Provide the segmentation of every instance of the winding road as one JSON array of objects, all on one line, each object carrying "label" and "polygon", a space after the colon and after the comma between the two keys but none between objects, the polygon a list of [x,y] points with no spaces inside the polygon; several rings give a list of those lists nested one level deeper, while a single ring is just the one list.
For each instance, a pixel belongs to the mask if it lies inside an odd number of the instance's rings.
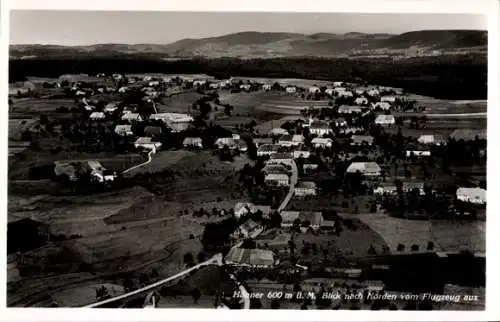
[{"label": "winding road", "polygon": [[298,169],[296,164],[295,161],[292,161],[292,173],[290,179],[290,190],[278,209],[277,208],[278,212],[284,210],[290,201],[294,194],[294,190],[296,183],[297,185],[298,177]]},{"label": "winding road", "polygon": [[148,154],[148,160],[142,163],[131,167],[123,171],[122,174],[125,174],[133,170],[148,164],[152,161],[152,155],[156,153],[156,149],[152,149]]}]

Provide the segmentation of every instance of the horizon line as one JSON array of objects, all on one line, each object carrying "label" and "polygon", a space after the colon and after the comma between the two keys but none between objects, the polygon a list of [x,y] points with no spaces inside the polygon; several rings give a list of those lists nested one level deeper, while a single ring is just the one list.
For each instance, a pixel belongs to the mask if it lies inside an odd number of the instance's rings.
[{"label": "horizon line", "polygon": [[446,28],[441,29],[423,29],[406,31],[401,33],[378,32],[372,33],[353,31],[343,33],[339,33],[324,31],[313,32],[309,33],[278,31],[271,31],[267,32],[250,30],[212,36],[199,38],[192,38],[186,37],[167,43],[146,42],[140,43],[131,43],[121,42],[119,43],[107,42],[88,44],[78,44],[68,45],[52,43],[9,43],[9,46],[47,46],[70,47],[86,47],[104,45],[128,45],[132,46],[145,45],[169,45],[184,40],[199,40],[224,37],[226,36],[247,33],[253,33],[268,34],[273,33],[277,34],[281,33],[286,34],[292,34],[308,36],[319,34],[344,35],[351,34],[376,35],[386,35],[395,36],[413,32],[434,31],[477,31],[488,32],[488,29]]}]

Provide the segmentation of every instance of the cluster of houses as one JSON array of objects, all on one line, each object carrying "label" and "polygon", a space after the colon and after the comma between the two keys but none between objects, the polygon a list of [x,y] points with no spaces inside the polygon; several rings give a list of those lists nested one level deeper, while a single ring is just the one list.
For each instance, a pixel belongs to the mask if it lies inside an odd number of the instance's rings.
[{"label": "cluster of houses", "polygon": [[101,183],[108,183],[112,182],[116,179],[117,175],[114,171],[107,169],[98,161],[92,160],[82,161],[78,161],[73,160],[69,161],[54,161],[54,172],[57,177],[64,175],[68,177],[70,181],[77,181],[84,175],[90,174],[90,179],[96,182]]}]

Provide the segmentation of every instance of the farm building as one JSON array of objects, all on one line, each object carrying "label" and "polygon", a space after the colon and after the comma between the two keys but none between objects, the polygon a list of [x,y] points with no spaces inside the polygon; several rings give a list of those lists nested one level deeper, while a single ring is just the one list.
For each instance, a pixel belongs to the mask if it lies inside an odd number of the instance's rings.
[{"label": "farm building", "polygon": [[346,171],[348,173],[355,173],[359,171],[363,175],[371,177],[376,176],[380,176],[381,170],[380,166],[375,162],[354,162],[349,165],[349,166]]},{"label": "farm building", "polygon": [[316,195],[316,190],[317,188],[315,183],[311,181],[300,181],[302,182],[298,182],[294,190],[296,196],[303,196]]},{"label": "farm building", "polygon": [[316,135],[321,136],[329,134],[333,132],[328,122],[324,121],[319,121],[319,120],[311,123],[310,128],[310,133]]},{"label": "farm building", "polygon": [[151,137],[140,137],[135,141],[134,146],[137,148],[141,148],[154,151],[160,147],[162,146],[161,142],[154,142]]},{"label": "farm building", "polygon": [[40,222],[27,218],[16,220],[18,219],[8,220],[7,231],[7,254],[10,254],[18,252],[22,252],[43,246],[49,238],[49,233],[48,226]]},{"label": "farm building", "polygon": [[261,145],[273,144],[273,139],[271,138],[255,138],[254,140],[253,138],[253,142],[257,148],[258,147]]},{"label": "farm building", "polygon": [[226,263],[230,265],[241,266],[253,267],[258,268],[268,268],[272,267],[275,263],[274,257],[274,253],[269,250],[256,249],[252,249],[232,248],[226,256],[225,259]]},{"label": "farm building", "polygon": [[316,86],[313,86],[309,87],[309,93],[315,94],[313,93],[318,93],[320,92],[320,88]]},{"label": "farm building", "polygon": [[292,142],[296,144],[294,145],[298,145],[303,144],[305,139],[303,135],[299,134],[294,134],[292,138]]},{"label": "farm building", "polygon": [[364,97],[357,97],[354,102],[357,105],[367,105],[368,103],[368,99]]},{"label": "farm building", "polygon": [[270,156],[270,160],[269,160],[265,163],[274,163],[274,164],[278,163],[291,164],[293,161],[293,154],[288,152],[283,152],[281,153],[276,153]]},{"label": "farm building", "polygon": [[155,120],[160,120],[167,124],[172,123],[189,123],[193,121],[194,120],[192,116],[188,114],[178,113],[155,113],[157,114],[153,114],[148,118]]},{"label": "farm building", "polygon": [[105,115],[104,112],[92,112],[89,117],[90,119],[95,120],[100,120],[105,119]]},{"label": "farm building", "polygon": [[459,187],[456,192],[456,196],[458,200],[475,204],[486,204],[486,190],[481,188],[475,188]]},{"label": "farm building", "polygon": [[143,120],[139,113],[126,113],[120,118],[123,120],[130,121],[141,122]]},{"label": "farm building", "polygon": [[288,131],[282,128],[273,128],[270,133],[270,135],[277,136],[288,135],[289,133]]},{"label": "farm building", "polygon": [[302,149],[297,150],[293,151],[293,157],[294,159],[303,158],[309,158],[311,154],[311,152],[302,148]]},{"label": "farm building", "polygon": [[310,227],[314,229],[318,229],[322,225],[323,221],[323,216],[321,212],[297,211],[282,211],[280,214],[282,218],[281,227],[291,227],[297,219],[300,220],[300,225],[303,227]]},{"label": "farm building", "polygon": [[186,137],[183,141],[183,146],[186,148],[203,148],[202,139],[199,137]]},{"label": "farm building", "polygon": [[353,97],[353,93],[350,91],[338,91],[337,94],[340,97]]},{"label": "farm building", "polygon": [[108,170],[102,166],[102,164],[98,161],[87,161],[88,166],[91,171],[91,176],[96,179],[97,179],[98,182],[107,182],[112,181],[116,178],[116,174],[110,170]]},{"label": "farm building", "polygon": [[250,219],[244,223],[237,228],[235,232],[233,232],[232,236],[234,239],[249,238],[254,238],[260,234],[263,231],[264,227],[260,224]]},{"label": "farm building", "polygon": [[426,156],[430,156],[431,154],[431,152],[429,148],[425,146],[417,144],[409,144],[407,147],[406,152],[406,156],[409,157],[413,155],[414,156],[419,157]]},{"label": "farm building", "polygon": [[235,149],[239,147],[238,146],[236,139],[235,141],[232,137],[226,137],[222,138],[218,138],[215,142],[215,146],[219,149],[223,149],[226,146],[231,149]]},{"label": "farm building", "polygon": [[361,127],[350,127],[342,129],[341,130],[340,128],[339,133],[344,134],[348,134],[363,133],[364,131],[365,130]]},{"label": "farm building", "polygon": [[130,136],[134,134],[132,130],[132,126],[130,125],[116,125],[114,132],[119,135],[122,136]]},{"label": "farm building", "polygon": [[264,181],[267,184],[273,186],[289,186],[289,179],[288,175],[282,174],[269,174],[265,176]]},{"label": "farm building", "polygon": [[310,173],[318,169],[318,164],[312,163],[304,163],[302,166],[304,173]]},{"label": "farm building", "polygon": [[278,152],[280,146],[279,145],[271,144],[261,144],[263,145],[259,145],[257,151],[257,156],[261,156],[270,155],[274,154]]},{"label": "farm building", "polygon": [[293,94],[291,93],[295,93],[297,92],[297,88],[293,86],[287,86],[285,90],[287,92],[285,93]]},{"label": "farm building", "polygon": [[333,88],[327,88],[325,91],[326,94],[330,96],[334,96],[333,95],[335,91]]},{"label": "farm building", "polygon": [[110,103],[105,106],[104,111],[106,113],[112,113],[118,109],[118,106],[117,105],[113,103]]},{"label": "farm building", "polygon": [[351,145],[364,145],[362,144],[372,145],[374,141],[374,140],[373,136],[367,135],[353,135],[351,139],[352,140]]},{"label": "farm building", "polygon": [[278,141],[278,144],[283,147],[291,147],[297,145],[298,145],[298,143],[293,141],[293,136],[288,134],[280,137]]},{"label": "farm building", "polygon": [[386,126],[390,126],[395,124],[395,118],[393,115],[389,115],[381,114],[376,117],[374,122],[379,125]]},{"label": "farm building", "polygon": [[341,114],[349,114],[358,113],[362,113],[362,111],[361,107],[353,105],[341,105],[338,110],[338,113]]},{"label": "farm building", "polygon": [[340,127],[347,126],[347,122],[345,118],[341,117],[340,117],[334,120],[334,122],[336,127]]},{"label": "farm building", "polygon": [[[424,183],[422,182],[402,182],[402,191],[406,193],[411,191],[418,188],[420,196],[421,195],[425,195],[424,188]],[[383,184],[374,189],[374,194],[377,195],[385,195],[383,194],[396,195],[397,193],[397,189],[396,185],[392,184]]]},{"label": "farm building", "polygon": [[263,90],[266,91],[270,91],[272,89],[272,85],[268,84],[263,84],[262,87]]},{"label": "farm building", "polygon": [[202,86],[206,84],[206,80],[195,80],[193,83],[194,88],[195,87],[200,86]]},{"label": "farm building", "polygon": [[382,96],[380,99],[381,102],[385,102],[394,103],[396,101],[396,97],[392,95],[384,95],[386,96]]},{"label": "farm building", "polygon": [[418,142],[421,144],[438,145],[444,144],[446,141],[442,135],[422,135],[418,138]]},{"label": "farm building", "polygon": [[242,84],[241,86],[240,84],[240,89],[245,91],[249,91],[251,89],[251,85],[249,84]]},{"label": "farm building", "polygon": [[374,97],[380,95],[380,91],[377,89],[371,89],[367,91],[367,94],[372,97]]},{"label": "farm building", "polygon": [[339,87],[343,86],[344,82],[338,81],[334,82],[333,81],[333,86],[335,87]]},{"label": "farm building", "polygon": [[277,164],[267,164],[262,170],[263,173],[266,174],[283,174],[287,175],[289,174],[289,170],[285,167],[283,165]]},{"label": "farm building", "polygon": [[243,140],[236,140],[237,142],[237,148],[242,152],[246,152],[248,149],[247,143]]},{"label": "farm building", "polygon": [[376,103],[372,103],[372,109],[378,109],[386,111],[390,110],[391,106],[392,105],[388,102],[378,102]]},{"label": "farm building", "polygon": [[256,213],[260,211],[264,217],[268,216],[271,212],[271,206],[255,205],[251,203],[237,203],[234,208],[234,212],[236,217],[238,218],[246,214],[251,213]]},{"label": "farm building", "polygon": [[333,142],[333,140],[329,138],[314,138],[311,142],[314,147],[317,148],[327,148],[332,146]]}]

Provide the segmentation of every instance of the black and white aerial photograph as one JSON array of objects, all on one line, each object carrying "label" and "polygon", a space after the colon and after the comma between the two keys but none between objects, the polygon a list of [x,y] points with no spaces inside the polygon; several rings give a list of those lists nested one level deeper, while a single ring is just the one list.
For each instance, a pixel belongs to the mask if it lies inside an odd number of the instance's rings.
[{"label": "black and white aerial photograph", "polygon": [[486,294],[486,208],[488,16],[477,14],[413,13],[121,11],[12,10],[9,14],[8,101],[7,244],[6,307],[261,310],[484,311]]}]

